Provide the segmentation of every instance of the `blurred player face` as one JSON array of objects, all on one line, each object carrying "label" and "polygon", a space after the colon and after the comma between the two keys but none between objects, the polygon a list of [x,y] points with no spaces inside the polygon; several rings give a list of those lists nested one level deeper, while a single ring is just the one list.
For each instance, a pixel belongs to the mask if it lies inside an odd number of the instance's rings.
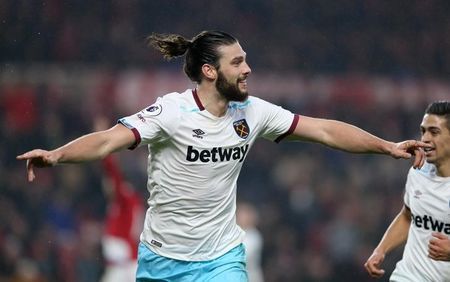
[{"label": "blurred player face", "polygon": [[232,45],[220,47],[219,51],[223,54],[219,62],[220,64],[220,70],[217,71],[216,87],[218,91],[223,97],[229,101],[244,101],[248,98],[247,83],[247,77],[252,72],[246,61],[246,54],[238,43]]},{"label": "blurred player face", "polygon": [[439,168],[445,166],[450,167],[450,133],[449,129],[446,124],[446,118],[436,115],[429,114],[425,114],[423,120],[421,124],[422,141],[431,144],[433,148],[426,148],[425,151],[427,162],[435,164]]}]

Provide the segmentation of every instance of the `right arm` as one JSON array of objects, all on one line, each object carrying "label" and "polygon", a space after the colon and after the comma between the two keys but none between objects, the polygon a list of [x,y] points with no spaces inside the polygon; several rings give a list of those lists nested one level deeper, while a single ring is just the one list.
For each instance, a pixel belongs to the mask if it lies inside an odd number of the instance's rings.
[{"label": "right arm", "polygon": [[78,138],[56,149],[49,151],[38,149],[33,150],[18,156],[17,159],[22,160],[27,160],[27,166],[28,180],[33,181],[35,177],[34,171],[34,167],[48,167],[63,163],[78,163],[96,160],[103,158],[109,154],[129,147],[133,145],[135,141],[134,133],[131,130],[120,124],[119,124],[107,130],[91,133]]},{"label": "right arm", "polygon": [[382,269],[380,267],[385,257],[389,252],[397,247],[403,243],[407,240],[409,230],[411,222],[411,212],[409,208],[404,205],[402,209],[392,222],[386,231],[378,245],[375,249],[372,254],[364,265],[370,276],[377,278],[380,278],[386,272]]}]

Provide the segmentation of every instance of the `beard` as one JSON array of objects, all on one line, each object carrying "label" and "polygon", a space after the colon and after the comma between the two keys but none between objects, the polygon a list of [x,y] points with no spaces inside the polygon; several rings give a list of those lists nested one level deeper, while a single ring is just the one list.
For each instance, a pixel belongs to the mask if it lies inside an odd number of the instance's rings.
[{"label": "beard", "polygon": [[218,91],[227,101],[231,101],[242,102],[248,99],[248,92],[246,91],[241,91],[239,88],[238,84],[240,80],[238,79],[235,84],[229,82],[222,73],[222,72],[219,71],[216,83],[216,87]]}]

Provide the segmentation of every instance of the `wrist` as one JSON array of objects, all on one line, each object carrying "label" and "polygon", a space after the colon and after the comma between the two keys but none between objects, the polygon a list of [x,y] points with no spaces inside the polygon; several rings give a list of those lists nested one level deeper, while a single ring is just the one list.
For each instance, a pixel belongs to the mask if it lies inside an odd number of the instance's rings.
[{"label": "wrist", "polygon": [[396,146],[396,143],[387,141],[386,140],[383,144],[381,149],[383,154],[389,155],[392,156]]},{"label": "wrist", "polygon": [[63,162],[62,160],[63,156],[61,150],[57,149],[50,152],[50,162],[51,166],[55,166]]},{"label": "wrist", "polygon": [[373,252],[373,253],[378,255],[385,256],[388,250],[381,246],[379,246],[375,248]]}]

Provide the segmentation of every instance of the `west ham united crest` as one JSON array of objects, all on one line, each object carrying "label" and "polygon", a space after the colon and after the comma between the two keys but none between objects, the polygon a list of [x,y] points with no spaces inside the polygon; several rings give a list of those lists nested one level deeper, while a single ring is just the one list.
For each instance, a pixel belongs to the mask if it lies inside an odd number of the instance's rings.
[{"label": "west ham united crest", "polygon": [[233,124],[234,129],[238,136],[244,139],[246,139],[248,136],[250,132],[250,129],[245,119],[240,119],[242,120],[235,121]]}]

